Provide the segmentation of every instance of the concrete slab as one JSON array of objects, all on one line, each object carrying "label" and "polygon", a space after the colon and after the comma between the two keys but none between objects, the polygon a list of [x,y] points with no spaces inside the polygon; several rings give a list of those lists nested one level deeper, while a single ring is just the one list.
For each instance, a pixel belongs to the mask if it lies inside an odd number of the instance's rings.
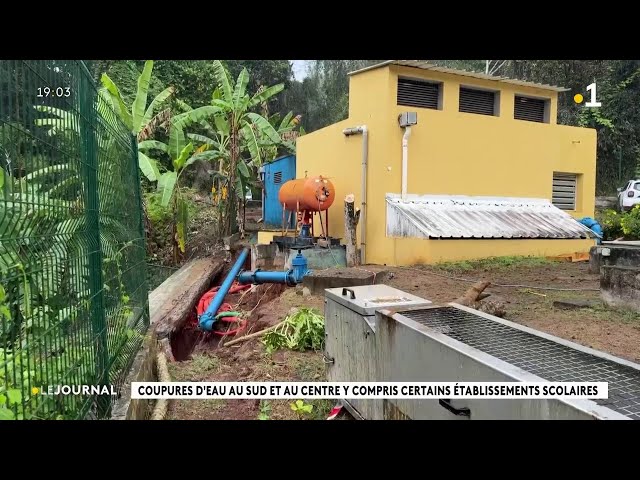
[{"label": "concrete slab", "polygon": [[374,272],[363,268],[329,268],[322,270],[317,270],[306,276],[303,281],[303,285],[308,288],[312,294],[319,295],[324,295],[324,290],[328,288],[334,288],[375,284],[384,283],[388,277],[388,272],[384,270]]},{"label": "concrete slab", "polygon": [[215,278],[222,272],[225,262],[216,258],[207,257],[191,260],[171,276],[149,295],[150,324],[155,329],[159,339],[167,338],[171,332],[180,328],[182,323],[186,318],[185,312],[192,310],[200,298],[212,285]]},{"label": "concrete slab", "polygon": [[261,245],[266,244],[270,244],[275,236],[281,235],[281,230],[261,230],[257,232],[257,243]]},{"label": "concrete slab", "polygon": [[632,240],[626,241],[622,240],[620,241],[604,241],[603,240],[602,245],[611,246],[625,246],[640,247],[640,241],[630,241]]}]

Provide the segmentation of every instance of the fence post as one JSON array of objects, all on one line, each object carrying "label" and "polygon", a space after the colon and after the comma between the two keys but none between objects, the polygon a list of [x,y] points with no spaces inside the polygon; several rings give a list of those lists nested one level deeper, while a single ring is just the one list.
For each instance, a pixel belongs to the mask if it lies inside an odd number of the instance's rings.
[{"label": "fence post", "polygon": [[[141,181],[138,154],[138,144],[137,137],[131,134],[132,154],[132,164],[135,186],[135,192],[137,199],[139,218],[139,246],[146,260],[146,241],[144,212],[141,187]],[[146,262],[143,265],[143,290],[146,297],[143,310],[143,319],[145,327],[149,327],[150,319],[148,296],[148,288],[147,267]]]},{"label": "fence post", "polygon": [[[78,92],[80,119],[81,147],[82,162],[84,163],[86,175],[85,182],[85,208],[89,246],[89,285],[91,293],[90,314],[96,361],[96,385],[109,385],[109,357],[107,337],[107,325],[104,309],[102,263],[102,250],[100,240],[100,206],[98,172],[98,157],[96,133],[97,121],[94,98],[97,93],[92,82],[83,64],[79,60],[80,91]],[[109,418],[111,409],[111,395],[97,395],[96,400],[97,414],[98,418]]]}]

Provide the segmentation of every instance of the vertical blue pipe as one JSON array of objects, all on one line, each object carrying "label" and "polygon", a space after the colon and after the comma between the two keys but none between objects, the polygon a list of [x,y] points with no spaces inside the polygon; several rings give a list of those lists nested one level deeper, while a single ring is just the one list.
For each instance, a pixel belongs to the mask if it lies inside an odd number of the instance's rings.
[{"label": "vertical blue pipe", "polygon": [[208,331],[212,330],[216,315],[218,310],[222,304],[226,295],[230,288],[234,280],[238,275],[249,253],[249,248],[244,248],[237,259],[231,270],[228,274],[206,311],[201,315],[198,322],[201,329]]}]

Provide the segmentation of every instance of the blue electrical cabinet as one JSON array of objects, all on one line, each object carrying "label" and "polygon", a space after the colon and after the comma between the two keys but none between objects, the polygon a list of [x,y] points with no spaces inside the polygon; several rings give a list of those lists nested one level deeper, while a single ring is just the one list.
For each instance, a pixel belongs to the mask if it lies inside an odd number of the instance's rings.
[{"label": "blue electrical cabinet", "polygon": [[[276,159],[263,165],[263,182],[264,186],[263,193],[263,220],[265,227],[272,228],[281,228],[283,223],[282,214],[282,206],[279,202],[278,195],[281,185],[288,181],[296,178],[296,159],[295,155],[288,155]],[[294,212],[289,227],[294,228],[296,223],[295,214]],[[290,213],[285,212],[285,221]]]}]

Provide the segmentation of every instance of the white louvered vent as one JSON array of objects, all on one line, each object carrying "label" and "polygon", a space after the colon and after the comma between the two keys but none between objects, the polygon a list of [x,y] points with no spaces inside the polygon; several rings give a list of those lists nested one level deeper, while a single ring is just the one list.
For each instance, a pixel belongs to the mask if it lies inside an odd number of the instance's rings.
[{"label": "white louvered vent", "polygon": [[497,115],[497,97],[496,92],[473,89],[464,87],[460,87],[459,108],[460,112],[477,114],[493,116]]},{"label": "white louvered vent", "polygon": [[519,96],[515,96],[514,113],[514,119],[528,121],[544,123],[546,115],[545,116],[547,102],[542,99],[537,99]]},{"label": "white louvered vent", "polygon": [[576,204],[577,174],[559,173],[554,172],[553,177],[552,204],[563,210],[575,210]]},{"label": "white louvered vent", "polygon": [[397,105],[433,109],[439,109],[441,92],[441,85],[440,83],[409,79],[399,78],[397,86]]}]

